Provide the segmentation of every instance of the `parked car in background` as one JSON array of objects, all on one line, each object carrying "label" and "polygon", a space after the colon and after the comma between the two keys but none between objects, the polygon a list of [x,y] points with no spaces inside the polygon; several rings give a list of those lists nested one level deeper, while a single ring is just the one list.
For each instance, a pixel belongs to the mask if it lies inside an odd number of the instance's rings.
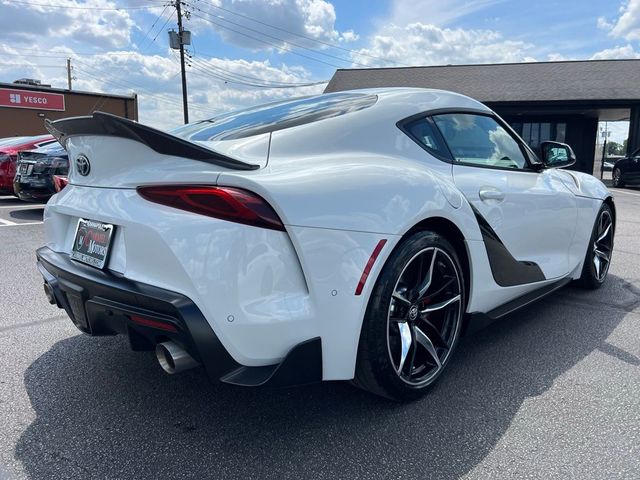
[{"label": "parked car in background", "polygon": [[615,165],[619,160],[623,158],[622,156],[607,156],[609,157],[605,157],[603,164],[603,171],[612,171]]},{"label": "parked car in background", "polygon": [[616,162],[613,168],[612,175],[612,182],[614,187],[621,188],[628,184],[631,185],[640,185],[640,148],[631,154],[624,157]]},{"label": "parked car in background", "polygon": [[49,135],[38,135],[40,136],[22,137],[18,137],[5,143],[0,143],[0,195],[14,194],[13,186],[13,182],[16,172],[16,165],[18,153],[25,150],[30,150],[54,142],[53,136]]},{"label": "parked car in background", "polygon": [[18,158],[13,186],[15,195],[26,201],[41,201],[46,202],[51,196],[57,192],[54,176],[67,176],[69,167],[68,155],[65,149],[57,141],[42,147],[33,150],[20,152]]},{"label": "parked car in background", "polygon": [[22,140],[27,140],[32,137],[24,136],[16,137],[18,136],[14,137],[10,137],[0,138],[0,146],[15,142],[18,142]]}]

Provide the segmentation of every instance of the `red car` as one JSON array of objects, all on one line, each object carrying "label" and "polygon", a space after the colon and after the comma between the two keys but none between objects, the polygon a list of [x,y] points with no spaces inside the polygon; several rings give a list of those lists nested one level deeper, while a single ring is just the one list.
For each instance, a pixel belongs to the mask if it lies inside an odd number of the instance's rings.
[{"label": "red car", "polygon": [[16,165],[18,153],[25,150],[30,150],[42,146],[56,140],[50,135],[41,135],[37,136],[8,138],[0,141],[0,195],[14,194],[13,183],[16,171]]}]

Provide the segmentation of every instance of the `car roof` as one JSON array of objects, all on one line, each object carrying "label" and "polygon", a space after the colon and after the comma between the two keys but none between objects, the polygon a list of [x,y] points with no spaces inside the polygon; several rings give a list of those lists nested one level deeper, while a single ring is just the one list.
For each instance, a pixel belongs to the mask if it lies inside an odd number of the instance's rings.
[{"label": "car roof", "polygon": [[292,98],[287,100],[269,103],[219,115],[210,119],[180,127],[169,133],[193,141],[232,140],[286,129],[354,112],[375,109],[387,111],[385,116],[391,117],[396,116],[396,121],[421,112],[441,108],[471,108],[486,111],[490,111],[487,107],[475,100],[457,93],[440,90],[419,88],[376,88],[334,92],[311,96]]},{"label": "car roof", "polygon": [[62,154],[66,154],[66,150],[58,141],[54,140],[43,145],[39,147],[29,150],[29,152],[44,154],[51,155],[55,155],[57,156]]},{"label": "car roof", "polygon": [[29,149],[41,144],[47,143],[55,140],[52,135],[46,134],[42,135],[27,137],[17,137],[17,139],[13,141],[10,141],[4,144],[0,144],[0,150],[5,151],[11,151]]},{"label": "car roof", "polygon": [[15,137],[10,137],[0,138],[0,147],[1,145],[5,145],[16,144],[25,141],[31,138],[33,138],[29,136],[13,136]]}]

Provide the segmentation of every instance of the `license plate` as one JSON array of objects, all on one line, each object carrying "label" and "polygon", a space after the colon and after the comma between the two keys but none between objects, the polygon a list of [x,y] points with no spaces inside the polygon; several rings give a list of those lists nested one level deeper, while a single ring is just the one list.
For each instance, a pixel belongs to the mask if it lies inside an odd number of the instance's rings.
[{"label": "license plate", "polygon": [[100,269],[104,268],[108,256],[113,229],[113,225],[91,220],[79,219],[71,254],[71,258]]},{"label": "license plate", "polygon": [[31,174],[33,167],[33,165],[31,164],[20,164],[19,166],[18,173],[22,175],[27,175]]}]

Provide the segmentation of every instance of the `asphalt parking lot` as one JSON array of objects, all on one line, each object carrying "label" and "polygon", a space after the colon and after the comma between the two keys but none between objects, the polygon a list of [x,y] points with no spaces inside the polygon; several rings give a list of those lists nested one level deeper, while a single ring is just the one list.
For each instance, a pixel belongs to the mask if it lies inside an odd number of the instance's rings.
[{"label": "asphalt parking lot", "polygon": [[169,377],[161,371],[152,353],[130,352],[125,338],[91,338],[80,334],[61,311],[47,303],[42,290],[42,281],[34,265],[34,249],[43,244],[42,207],[0,196],[0,478],[226,478],[341,478],[474,479],[529,478],[640,479],[640,190],[615,191],[618,219],[614,257],[607,285],[593,293],[569,287],[463,340],[447,372],[432,393],[417,403],[402,405],[387,402],[338,382],[284,390],[244,389],[211,385],[200,369]]}]

